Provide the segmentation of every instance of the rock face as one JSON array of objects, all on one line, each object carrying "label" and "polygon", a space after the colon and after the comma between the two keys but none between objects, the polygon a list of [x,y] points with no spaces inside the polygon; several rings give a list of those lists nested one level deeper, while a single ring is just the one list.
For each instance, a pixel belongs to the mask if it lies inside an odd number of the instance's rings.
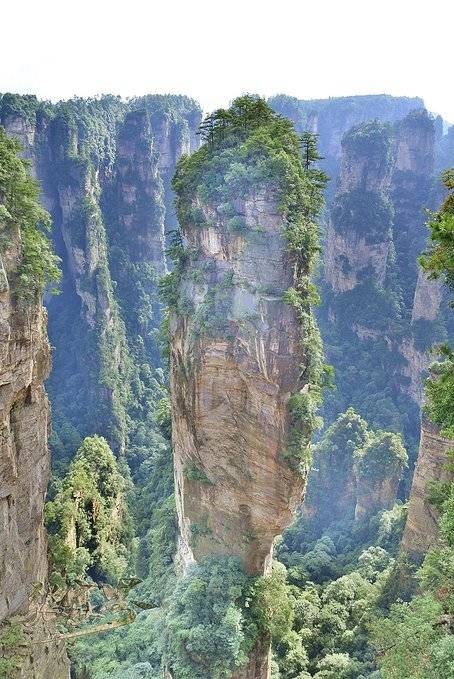
[{"label": "rock face", "polygon": [[[404,432],[414,460],[419,436],[419,413],[422,402],[422,381],[429,362],[427,348],[442,338],[448,316],[439,283],[428,281],[417,264],[417,257],[424,250],[427,237],[424,209],[432,205],[431,180],[434,163],[435,128],[433,120],[424,109],[417,109],[393,124],[374,121],[363,123],[347,131],[343,138],[338,181],[326,234],[324,263],[325,277],[319,320],[328,358],[336,369],[339,393],[326,396],[324,415],[329,420],[351,404],[375,427],[396,428],[395,413],[408,413],[397,426]],[[381,379],[372,367],[378,362],[385,367],[386,379]],[[395,404],[391,412],[386,402]],[[370,395],[364,402],[364,393]]]},{"label": "rock face", "polygon": [[[179,523],[179,556],[182,569],[207,557],[236,557],[249,576],[261,576],[270,572],[274,539],[289,523],[302,498],[306,480],[314,401],[319,378],[320,340],[310,309],[309,274],[315,246],[314,219],[318,209],[301,191],[289,211],[285,201],[296,186],[298,192],[312,177],[301,165],[298,140],[291,126],[277,118],[262,100],[246,97],[236,100],[226,115],[227,125],[220,128],[219,135],[178,167],[175,182],[181,241],[174,244],[177,262],[173,278],[168,279],[167,297],[170,309],[172,425],[176,500]],[[263,633],[257,640],[245,666],[231,674],[234,679],[270,679],[270,639]],[[287,154],[285,173],[277,161],[275,148],[282,142],[282,155]],[[260,108],[256,118],[247,107]]]},{"label": "rock face", "polygon": [[424,209],[431,208],[431,179],[434,167],[435,127],[433,121],[423,108],[411,113],[395,125],[393,137],[393,153],[395,159],[390,194],[394,209],[393,228],[393,237],[396,253],[396,262],[405,306],[410,310],[414,302],[415,291],[419,275],[418,256],[424,250],[427,239],[426,216]]},{"label": "rock face", "polygon": [[198,105],[185,97],[145,97],[125,102],[111,95],[95,100],[76,100],[50,105],[34,98],[5,95],[0,99],[0,122],[10,134],[20,138],[24,155],[31,161],[33,172],[42,183],[42,202],[52,215],[54,248],[62,261],[63,279],[60,296],[46,300],[49,314],[49,336],[54,349],[54,366],[48,387],[53,409],[53,447],[57,457],[66,459],[74,453],[84,436],[98,433],[106,437],[116,453],[125,450],[130,432],[130,367],[133,362],[159,367],[160,363],[156,340],[151,331],[159,325],[161,312],[157,297],[157,279],[166,271],[165,232],[175,226],[175,215],[170,183],[178,157],[198,144],[195,134],[201,115]]},{"label": "rock face", "polygon": [[438,317],[443,297],[442,285],[440,281],[434,280],[429,280],[427,276],[423,270],[419,268],[413,303],[411,320],[412,324],[419,320],[435,321]]},{"label": "rock face", "polygon": [[419,452],[412,485],[407,520],[401,544],[402,548],[413,558],[418,561],[422,559],[427,550],[437,544],[438,536],[438,513],[434,506],[428,501],[429,484],[435,480],[440,481],[452,481],[453,477],[445,468],[448,459],[447,455],[454,447],[454,441],[441,436],[438,426],[423,417],[421,428],[421,436]]},{"label": "rock face", "polygon": [[11,619],[18,622],[30,643],[26,648],[16,651],[20,658],[19,676],[28,679],[42,679],[46,677],[67,679],[69,673],[64,644],[48,640],[56,633],[52,623],[39,612],[47,581],[47,545],[43,516],[44,500],[50,473],[50,455],[48,450],[49,406],[43,384],[50,369],[50,350],[46,330],[47,316],[40,303],[22,311],[14,300],[14,273],[21,255],[19,233],[15,232],[7,250],[2,252],[2,283],[0,293],[0,399],[1,434],[0,455],[0,622]]},{"label": "rock face", "polygon": [[355,510],[355,521],[359,521],[365,518],[375,516],[379,511],[391,509],[396,500],[401,473],[399,469],[396,473],[388,475],[383,479],[370,481],[369,482],[363,479],[357,481],[357,488]]},{"label": "rock face", "polygon": [[[298,384],[302,357],[299,326],[294,309],[282,301],[282,295],[293,283],[293,273],[285,247],[282,216],[273,195],[258,192],[237,206],[252,235],[240,235],[229,230],[224,219],[209,205],[205,209],[215,221],[216,227],[204,228],[181,225],[189,253],[193,253],[181,284],[182,293],[195,310],[190,316],[175,316],[171,318],[172,362],[173,437],[176,475],[176,493],[181,535],[181,554],[185,562],[213,553],[239,555],[250,573],[261,573],[268,567],[273,540],[289,522],[300,501],[304,482],[283,457],[289,427],[288,398]],[[208,281],[196,282],[191,277],[191,271],[209,271]]]},{"label": "rock face", "polygon": [[344,292],[354,289],[359,283],[363,272],[370,270],[376,283],[383,287],[385,281],[391,240],[391,217],[387,194],[389,187],[392,169],[391,136],[389,127],[373,122],[352,129],[343,139],[341,168],[326,241],[325,276],[334,292]]}]

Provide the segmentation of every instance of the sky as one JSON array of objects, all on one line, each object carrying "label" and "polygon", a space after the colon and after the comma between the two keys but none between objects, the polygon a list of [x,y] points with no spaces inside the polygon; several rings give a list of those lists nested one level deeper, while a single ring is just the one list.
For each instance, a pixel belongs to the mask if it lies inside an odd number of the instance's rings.
[{"label": "sky", "polygon": [[126,97],[148,93],[181,93],[197,98],[205,111],[227,105],[238,94],[252,92],[266,96],[283,93],[306,99],[359,94],[383,93],[424,97],[427,108],[454,123],[454,97],[452,85],[452,29],[454,17],[454,3],[447,0],[311,0],[126,0],[18,0],[2,4],[2,57],[0,68],[0,91],[37,94],[40,98],[56,100],[75,96],[91,96],[109,92]]}]

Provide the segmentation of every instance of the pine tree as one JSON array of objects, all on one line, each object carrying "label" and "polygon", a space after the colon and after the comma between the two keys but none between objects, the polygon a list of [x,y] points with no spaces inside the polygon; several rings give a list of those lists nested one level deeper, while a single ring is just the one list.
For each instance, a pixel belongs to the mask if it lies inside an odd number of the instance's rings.
[{"label": "pine tree", "polygon": [[303,161],[306,169],[309,169],[312,164],[318,160],[322,160],[324,158],[319,155],[317,146],[318,140],[318,135],[308,131],[305,131],[300,138],[302,149]]}]

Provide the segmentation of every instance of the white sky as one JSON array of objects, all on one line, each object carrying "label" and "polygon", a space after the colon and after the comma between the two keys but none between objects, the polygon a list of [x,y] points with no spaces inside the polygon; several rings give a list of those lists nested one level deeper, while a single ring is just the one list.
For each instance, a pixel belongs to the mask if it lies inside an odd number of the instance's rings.
[{"label": "white sky", "polygon": [[183,93],[198,99],[206,111],[227,104],[233,97],[245,92],[256,92],[266,96],[283,93],[305,98],[375,93],[385,93],[423,97],[428,108],[454,123],[454,93],[452,73],[454,2],[447,0],[123,0],[3,0],[0,11],[2,27],[0,74],[0,90],[36,94],[43,98],[56,99],[99,94],[109,92],[126,96],[150,93]]}]

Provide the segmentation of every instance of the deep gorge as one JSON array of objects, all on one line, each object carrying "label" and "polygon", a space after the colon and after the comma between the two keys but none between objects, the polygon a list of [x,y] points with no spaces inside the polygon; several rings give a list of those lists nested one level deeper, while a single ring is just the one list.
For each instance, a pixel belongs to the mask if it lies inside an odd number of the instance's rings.
[{"label": "deep gorge", "polygon": [[[403,536],[403,551],[421,556],[437,542],[440,509],[427,509],[427,479],[443,477],[450,440],[436,424],[424,428],[418,455],[423,380],[430,364],[429,346],[453,337],[448,291],[440,280],[430,281],[416,261],[428,241],[424,208],[437,209],[445,194],[438,176],[454,153],[452,130],[443,135],[443,121],[424,110],[422,100],[381,95],[305,101],[279,95],[268,102],[245,97],[201,128],[201,107],[188,97],[151,95],[124,101],[114,96],[49,104],[32,97],[4,94],[0,99],[0,125],[19,141],[41,188],[40,201],[53,218],[52,245],[61,262],[60,295],[44,294],[52,356],[51,373],[45,329],[46,313],[37,299],[26,321],[16,309],[14,271],[22,252],[20,229],[2,249],[4,276],[1,305],[4,324],[2,490],[5,520],[0,539],[11,547],[2,557],[22,583],[2,578],[2,586],[18,591],[17,602],[5,601],[0,610],[3,620],[30,609],[32,583],[48,581],[43,506],[50,466],[46,431],[50,420],[43,383],[51,401],[52,431],[49,441],[54,478],[48,492],[47,526],[50,533],[51,592],[76,590],[88,578],[94,589],[91,606],[98,615],[106,614],[106,591],[126,579],[133,588],[120,599],[131,618],[121,629],[83,638],[68,646],[74,678],[270,679],[352,679],[381,677],[359,611],[365,600],[393,597],[379,582],[399,567],[398,548],[405,520],[404,501],[410,496],[409,520]],[[53,617],[49,630],[36,628],[37,636],[52,638],[48,660],[33,652],[18,662],[17,677],[68,677],[68,669]],[[337,614],[346,636],[328,631],[323,619]],[[35,553],[23,560],[30,526]],[[15,504],[31,518],[26,527],[15,517]],[[342,595],[355,602],[348,614],[340,611]],[[323,387],[331,380],[326,363],[334,366],[335,391]],[[292,523],[273,551],[278,561],[272,568],[273,542]],[[442,440],[434,454],[423,441]],[[301,158],[298,136],[308,131]],[[36,494],[27,494],[39,468]],[[320,230],[321,264],[315,268]],[[325,424],[318,428],[317,404]],[[73,511],[75,497],[86,500]],[[97,461],[104,471],[96,478]]]}]

